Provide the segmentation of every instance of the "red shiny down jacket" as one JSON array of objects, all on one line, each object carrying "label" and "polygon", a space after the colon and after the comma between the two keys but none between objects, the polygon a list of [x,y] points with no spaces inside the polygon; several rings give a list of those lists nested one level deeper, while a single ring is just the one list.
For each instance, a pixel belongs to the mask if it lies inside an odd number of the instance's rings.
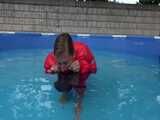
[{"label": "red shiny down jacket", "polygon": [[[88,47],[88,46],[83,43],[79,42],[74,42],[74,60],[78,60],[80,64],[80,74],[85,74],[96,73],[97,70],[96,63],[95,59],[92,53]],[[45,60],[44,64],[45,72],[48,73],[47,71],[54,65],[57,63],[56,59],[52,51],[51,53],[49,53]]]}]

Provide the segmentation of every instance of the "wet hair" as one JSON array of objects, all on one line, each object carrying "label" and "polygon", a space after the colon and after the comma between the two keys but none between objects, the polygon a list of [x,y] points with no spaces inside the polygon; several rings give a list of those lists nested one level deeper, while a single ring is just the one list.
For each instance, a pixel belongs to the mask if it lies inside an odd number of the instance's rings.
[{"label": "wet hair", "polygon": [[[62,34],[58,35],[55,41],[54,46],[54,55],[59,59],[57,60],[63,59],[63,55],[72,56],[73,56],[74,52],[73,42],[71,36],[67,33],[60,33]],[[67,72],[67,75],[60,71],[59,73],[58,71],[58,79],[54,84],[55,88],[59,91],[62,92],[69,92],[72,88],[72,86],[71,81],[75,81],[74,80],[78,81],[79,79],[79,73],[77,73],[70,71]],[[69,62],[68,60],[67,62]]]},{"label": "wet hair", "polygon": [[64,52],[65,53],[70,56],[73,56],[74,52],[73,42],[71,36],[67,33],[60,33],[62,34],[58,35],[55,41],[54,46],[54,55],[57,57],[61,56]]}]

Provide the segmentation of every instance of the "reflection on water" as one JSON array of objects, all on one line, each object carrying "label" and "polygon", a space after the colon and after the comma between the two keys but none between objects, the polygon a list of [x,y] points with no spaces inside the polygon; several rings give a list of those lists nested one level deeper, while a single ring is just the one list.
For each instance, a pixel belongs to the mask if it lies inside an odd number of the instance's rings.
[{"label": "reflection on water", "polygon": [[[160,116],[159,112],[160,110],[160,67],[157,59],[151,58],[146,58],[139,56],[124,54],[110,53],[112,52],[95,51],[96,58],[98,67],[98,71],[96,75],[92,75],[87,82],[88,84],[83,104],[83,109],[81,115],[82,120],[159,120]],[[39,120],[43,119],[48,120],[72,120],[74,117],[74,106],[75,98],[74,93],[75,92],[71,93],[71,98],[69,102],[64,106],[63,106],[58,102],[59,94],[53,87],[53,83],[56,79],[56,76],[48,75],[44,74],[43,66],[44,58],[48,52],[48,50],[23,50],[21,51],[15,51],[3,53],[3,55],[0,54],[0,120]]]},{"label": "reflection on water", "polygon": [[[14,116],[15,119],[21,119],[25,116],[27,118],[32,118],[33,116],[38,118],[39,116],[40,118],[42,117],[42,113],[47,111],[49,114],[53,114],[55,112],[55,108],[54,107],[55,101],[51,100],[50,95],[51,95],[52,87],[45,78],[35,78],[33,79],[27,80],[23,80],[17,85],[16,86],[11,95],[9,100],[12,105],[12,109]],[[41,83],[42,85],[39,84]],[[40,114],[37,114],[38,113]]]}]

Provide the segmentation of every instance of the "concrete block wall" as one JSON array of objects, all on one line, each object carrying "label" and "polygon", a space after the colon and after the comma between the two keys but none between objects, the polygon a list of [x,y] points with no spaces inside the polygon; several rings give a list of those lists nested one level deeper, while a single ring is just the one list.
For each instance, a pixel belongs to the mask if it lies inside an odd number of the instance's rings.
[{"label": "concrete block wall", "polygon": [[145,7],[133,5],[125,5],[113,4],[98,2],[91,2],[87,3],[71,1],[66,3],[66,0],[48,0],[47,2],[43,0],[35,1],[37,0],[27,0],[29,1],[21,0],[4,0],[0,0],[0,31],[7,31],[30,32],[57,32],[82,33],[86,33],[109,34],[120,34],[143,35],[160,35],[160,7],[155,7],[151,6]]}]

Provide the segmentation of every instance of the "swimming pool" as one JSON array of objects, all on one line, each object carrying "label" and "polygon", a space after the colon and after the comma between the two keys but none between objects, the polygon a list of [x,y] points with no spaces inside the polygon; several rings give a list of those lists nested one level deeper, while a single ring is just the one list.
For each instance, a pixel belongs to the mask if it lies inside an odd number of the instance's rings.
[{"label": "swimming pool", "polygon": [[[124,36],[100,35],[102,36],[94,35],[78,35],[72,35],[73,39],[79,40],[85,42],[94,52],[97,61],[98,69],[97,74],[90,77],[88,81],[88,86],[85,98],[83,104],[83,110],[81,114],[81,120],[155,120],[160,120],[160,61],[160,40],[152,37],[136,36]],[[74,93],[72,93],[70,101],[63,107],[58,101],[59,93],[51,86],[56,79],[56,76],[48,75],[44,74],[43,67],[43,62],[45,57],[52,47],[53,40],[57,36],[53,34],[14,33],[6,34],[0,34],[0,120],[39,120],[43,119],[48,120],[72,120],[74,117]]]}]

